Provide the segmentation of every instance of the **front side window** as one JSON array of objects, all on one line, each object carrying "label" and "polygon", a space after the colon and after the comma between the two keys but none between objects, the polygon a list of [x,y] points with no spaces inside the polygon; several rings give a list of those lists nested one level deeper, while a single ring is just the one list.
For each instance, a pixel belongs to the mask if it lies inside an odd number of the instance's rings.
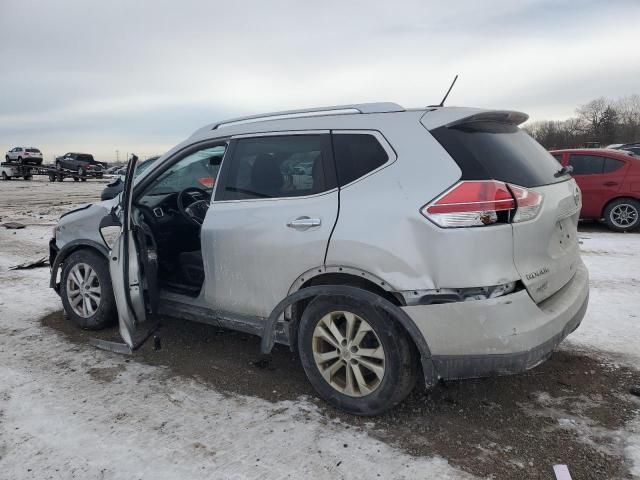
[{"label": "front side window", "polygon": [[199,150],[181,159],[158,177],[145,195],[166,195],[175,193],[179,193],[186,188],[195,187],[206,191],[210,193],[213,190],[222,159],[226,149],[226,145],[219,145]]},{"label": "front side window", "polygon": [[326,168],[329,161],[328,134],[310,134],[308,135],[293,135],[271,136],[238,139],[234,151],[224,182],[224,190],[221,195],[222,200],[260,199],[296,197],[321,193],[335,187]]},{"label": "front side window", "polygon": [[577,154],[571,154],[569,160],[569,165],[573,167],[572,175],[582,175],[599,174],[603,173],[605,158],[600,156]]}]

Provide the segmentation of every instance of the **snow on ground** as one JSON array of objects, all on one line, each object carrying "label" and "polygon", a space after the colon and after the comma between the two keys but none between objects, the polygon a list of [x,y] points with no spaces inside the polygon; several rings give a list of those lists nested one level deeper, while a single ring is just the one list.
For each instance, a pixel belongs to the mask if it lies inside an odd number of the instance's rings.
[{"label": "snow on ground", "polygon": [[568,338],[569,343],[613,354],[616,359],[640,369],[640,234],[626,234],[603,232],[586,232],[580,234],[582,257],[589,270],[590,276],[590,298],[587,313],[580,327]]},{"label": "snow on ground", "polygon": [[[22,255],[14,251],[0,256],[0,479],[40,478],[169,479],[226,478],[433,478],[444,479],[471,478],[439,458],[412,457],[368,436],[363,432],[322,416],[314,405],[303,400],[272,403],[252,397],[223,395],[196,382],[167,377],[163,369],[130,362],[126,357],[101,351],[89,346],[76,346],[42,328],[38,319],[45,314],[60,308],[59,298],[47,288],[48,270],[6,271]],[[24,232],[25,252],[39,250],[30,243],[46,232],[47,227],[33,227],[32,233]],[[0,228],[0,245],[6,245],[12,232]]]}]

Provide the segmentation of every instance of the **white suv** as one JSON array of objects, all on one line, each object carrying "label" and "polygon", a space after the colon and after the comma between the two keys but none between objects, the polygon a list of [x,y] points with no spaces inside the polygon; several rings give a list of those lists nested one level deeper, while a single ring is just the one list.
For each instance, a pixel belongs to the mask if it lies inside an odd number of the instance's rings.
[{"label": "white suv", "polygon": [[305,371],[318,394],[337,407],[356,414],[373,415],[390,408],[408,395],[420,373],[429,387],[439,380],[521,372],[542,362],[564,338],[580,324],[588,304],[588,273],[578,253],[577,224],[582,200],[575,182],[540,145],[517,127],[528,117],[519,112],[455,108],[405,109],[395,104],[381,103],[311,109],[247,117],[206,125],[135,178],[136,158],[130,162],[122,195],[115,199],[85,207],[62,217],[51,242],[52,285],[59,293],[68,316],[83,328],[104,328],[117,314],[124,343],[96,342],[99,346],[116,351],[133,351],[153,332],[159,315],[168,315],[261,335],[264,355],[278,342],[298,351]]},{"label": "white suv", "polygon": [[22,164],[41,165],[43,161],[43,157],[41,152],[39,149],[31,147],[16,147],[6,152],[5,159],[8,162],[17,162],[18,164]]}]

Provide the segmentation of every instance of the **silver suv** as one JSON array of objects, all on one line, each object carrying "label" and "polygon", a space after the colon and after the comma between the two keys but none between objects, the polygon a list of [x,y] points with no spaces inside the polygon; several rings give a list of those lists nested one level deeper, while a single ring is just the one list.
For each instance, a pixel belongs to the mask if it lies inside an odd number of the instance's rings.
[{"label": "silver suv", "polygon": [[309,379],[321,397],[341,409],[360,415],[375,415],[399,403],[413,388],[419,374],[430,387],[440,379],[455,379],[520,372],[538,365],[580,324],[588,303],[588,273],[580,257],[576,231],[582,198],[575,182],[540,145],[517,127],[528,117],[518,112],[455,108],[405,109],[396,104],[378,103],[293,111],[235,119],[205,126],[161,158],[135,179],[136,159],[130,161],[123,192],[118,198],[85,207],[62,217],[51,242],[52,285],[59,293],[69,317],[83,328],[103,328],[117,316],[123,343],[97,342],[106,349],[132,352],[150,335],[160,314],[217,325],[262,336],[261,353],[268,354],[276,341],[297,351]]}]

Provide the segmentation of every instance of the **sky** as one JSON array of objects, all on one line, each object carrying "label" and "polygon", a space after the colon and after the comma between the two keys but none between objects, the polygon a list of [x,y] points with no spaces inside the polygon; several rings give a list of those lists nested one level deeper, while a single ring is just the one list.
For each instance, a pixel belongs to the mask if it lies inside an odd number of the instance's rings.
[{"label": "sky", "polygon": [[419,107],[440,102],[455,74],[461,75],[449,98],[448,105],[514,109],[527,112],[533,120],[568,118],[579,105],[601,96],[616,98],[640,92],[640,27],[640,0],[555,0],[359,1],[241,0],[223,1],[109,0],[0,0],[0,151],[17,146],[40,147],[47,163],[68,151],[92,152],[99,160],[112,161],[133,152],[143,157],[164,152],[205,124],[240,115],[308,107],[390,100],[406,107]]}]

